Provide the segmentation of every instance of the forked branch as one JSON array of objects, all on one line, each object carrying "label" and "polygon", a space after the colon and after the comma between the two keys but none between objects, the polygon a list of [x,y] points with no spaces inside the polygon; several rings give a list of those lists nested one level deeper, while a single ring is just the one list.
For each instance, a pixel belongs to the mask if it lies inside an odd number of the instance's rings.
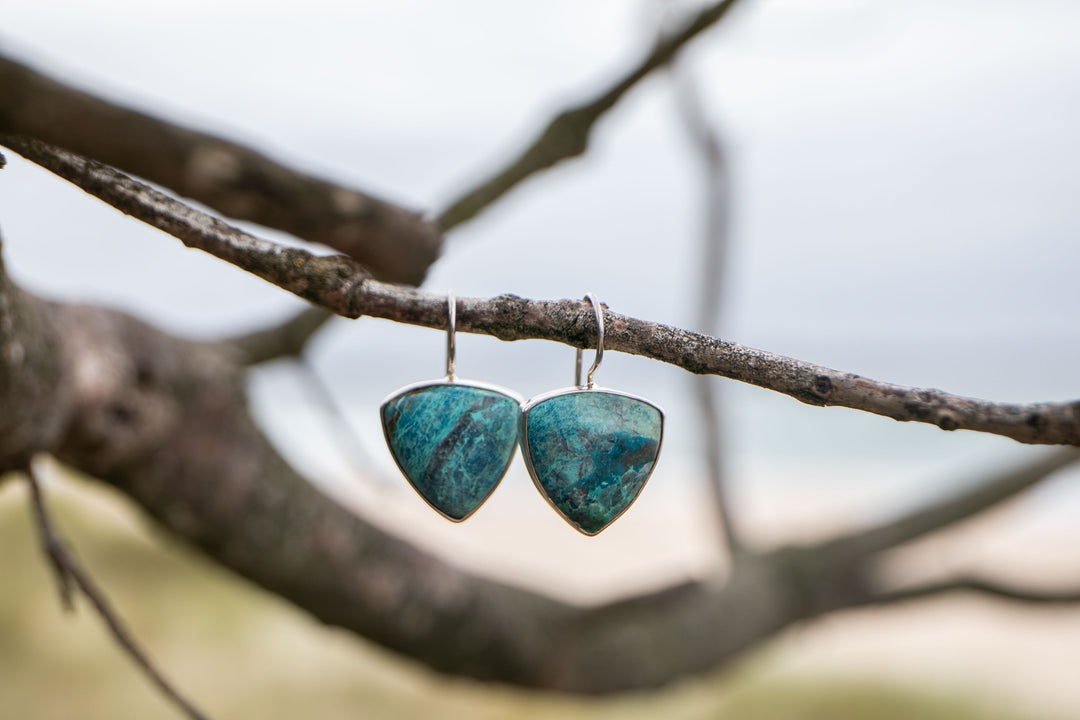
[{"label": "forked branch", "polygon": [[195,199],[228,216],[283,230],[303,239],[331,247],[359,261],[376,276],[391,281],[418,285],[440,252],[441,237],[437,227],[417,213],[362,192],[292,169],[244,146],[125,108],[51,79],[26,66],[0,55],[0,133],[29,136],[94,158],[171,189],[179,195]]},{"label": "forked branch", "polygon": [[[875,601],[871,558],[841,541],[743,554],[726,579],[711,577],[589,608],[466,573],[342,508],[295,472],[254,425],[245,402],[245,374],[236,354],[220,344],[175,339],[129,316],[99,308],[47,303],[18,290],[0,270],[0,327],[38,355],[51,353],[56,376],[71,382],[28,383],[11,354],[0,351],[0,405],[32,435],[16,445],[0,445],[0,450],[20,454],[25,447],[37,448],[126,493],[161,524],[220,563],[329,624],[342,627],[438,670],[483,680],[582,693],[605,693],[655,687],[726,664],[796,622]],[[592,334],[587,310],[568,304],[568,322],[582,338]],[[64,430],[57,434],[35,419],[43,407]],[[10,467],[11,458],[0,451],[0,467]]]},{"label": "forked branch", "polygon": [[[971,577],[877,593],[870,583],[873,560],[892,547],[968,517],[1023,490],[1079,457],[1076,450],[1062,452],[860,536],[761,553],[748,550],[724,582],[710,577],[587,609],[464,572],[352,514],[321,494],[284,461],[252,422],[244,401],[243,366],[265,359],[295,355],[323,320],[308,312],[278,328],[228,343],[194,343],[173,338],[125,315],[95,308],[47,303],[22,292],[0,274],[0,349],[10,340],[30,349],[32,362],[16,363],[0,352],[0,404],[14,416],[0,423],[0,462],[29,448],[55,456],[122,490],[166,527],[222,564],[330,624],[338,625],[444,672],[532,687],[594,693],[654,687],[721,665],[800,620],[859,604],[895,602],[963,588],[1028,602],[1076,602],[1077,593],[1037,593]],[[815,405],[841,405],[894,418],[1004,435],[1024,442],[1080,445],[1080,403],[1002,404],[882,383],[668,326],[607,312],[608,347],[673,364],[695,373],[720,375],[767,388]],[[0,141],[122,211],[345,317],[371,316],[438,329],[445,324],[444,298],[377,281],[354,260],[284,247],[243,232],[103,165],[37,141],[7,134]],[[594,102],[565,114],[512,166],[456,203],[440,219],[445,228],[464,222],[531,174],[583,149],[592,125],[635,84],[730,9],[736,0],[715,3]],[[591,317],[580,301],[535,301],[509,296],[461,300],[457,328],[510,340],[541,338],[581,347],[591,342]],[[42,129],[42,117],[11,118],[20,87],[56,99],[58,106],[98,112],[138,127],[139,117],[79,96],[0,59],[0,132],[26,132],[78,148],[79,121]],[[85,593],[133,659],[194,719],[202,716],[175,694],[131,638],[105,598],[55,533],[35,478],[30,475],[36,516],[61,587]],[[258,198],[283,196],[299,202],[283,210],[297,222],[311,221],[290,177],[280,185],[262,159],[182,130],[178,136],[195,154],[170,159],[230,195],[237,162],[274,186]],[[403,272],[423,275],[431,255],[408,260]],[[354,210],[363,197],[332,195],[331,199]],[[349,250],[386,278],[391,269]],[[183,187],[136,168],[140,173],[187,195]],[[375,240],[376,253],[395,244]],[[152,120],[153,133],[170,129]],[[27,433],[15,443],[12,427]],[[228,214],[246,216],[203,199]]]},{"label": "forked branch", "polygon": [[207,716],[175,688],[140,645],[88,571],[83,568],[76,555],[70,551],[66,543],[57,530],[44,497],[40,481],[32,465],[28,465],[25,474],[29,486],[33,513],[44,553],[55,571],[62,603],[67,610],[73,610],[73,589],[77,589],[87,599],[104,622],[113,638],[120,647],[168,700],[192,720],[209,720]]}]

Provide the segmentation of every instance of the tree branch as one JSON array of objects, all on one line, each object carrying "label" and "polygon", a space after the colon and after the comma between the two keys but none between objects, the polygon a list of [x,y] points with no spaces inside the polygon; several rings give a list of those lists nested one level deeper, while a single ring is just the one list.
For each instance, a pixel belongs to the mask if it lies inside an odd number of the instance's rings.
[{"label": "tree branch", "polygon": [[[606,312],[605,348],[656,359],[698,374],[715,374],[785,394],[810,405],[847,407],[899,420],[933,424],[945,430],[965,429],[1008,437],[1023,443],[1080,445],[1080,402],[1016,404],[961,397],[938,390],[914,388],[877,381],[666,325]],[[364,315],[438,329],[446,328],[445,298],[374,280],[354,262],[341,256],[319,257],[301,249],[285,247],[250,235],[168,197],[104,165],[27,138],[0,136],[0,143],[66,179],[118,209],[175,236],[190,247],[201,249],[344,317],[356,318]],[[593,342],[589,315],[578,301],[536,301],[505,294],[494,299],[459,299],[457,330],[491,335],[503,340],[544,339],[584,348]]]},{"label": "tree branch", "polygon": [[983,480],[973,487],[914,511],[886,524],[865,530],[848,537],[844,541],[865,557],[890,549],[971,517],[1000,503],[1038,484],[1056,472],[1080,460],[1080,450],[1069,448],[1045,453],[1035,461],[1002,471]]},{"label": "tree branch", "polygon": [[352,284],[369,277],[368,270],[343,255],[319,256],[302,249],[283,246],[254,236],[227,224],[217,218],[188,206],[97,161],[83,157],[32,138],[0,135],[0,142],[25,158],[47,169],[125,213],[180,239],[189,247],[200,249],[312,302],[342,314],[334,305],[341,303],[330,299]]},{"label": "tree branch", "polygon": [[[678,63],[672,68],[671,77],[675,81],[679,116],[693,150],[700,162],[703,173],[703,203],[705,220],[701,236],[701,254],[696,325],[701,331],[719,336],[730,243],[730,186],[725,149],[718,132],[710,125],[689,67],[684,63]],[[720,532],[731,554],[737,557],[743,550],[741,540],[735,527],[725,469],[725,450],[724,427],[720,396],[721,389],[709,375],[697,375],[692,379],[702,429],[707,483],[711,494]]]},{"label": "tree branch", "polygon": [[327,431],[334,439],[348,467],[355,477],[370,481],[370,485],[383,489],[398,487],[390,476],[377,470],[377,465],[355,431],[349,417],[345,413],[327,382],[320,375],[308,357],[302,355],[293,363],[296,378],[303,383],[306,388],[305,396],[314,408],[319,410],[326,421]]},{"label": "tree branch", "polygon": [[[246,410],[243,375],[246,363],[295,354],[318,325],[313,315],[227,343],[194,343],[173,338],[121,313],[44,302],[16,288],[0,268],[0,453],[0,476],[32,452],[46,451],[125,492],[166,528],[200,548],[211,558],[330,624],[341,626],[444,672],[532,687],[594,693],[656,687],[724,663],[801,619],[868,602],[867,556],[841,541],[744,555],[726,581],[691,582],[588,609],[464,573],[340,508],[291,469],[256,428]],[[707,374],[717,374],[781,392],[813,405],[842,405],[901,419],[1002,434],[1024,442],[1080,444],[1080,403],[1021,405],[994,403],[882,383],[675,328],[607,312],[608,346]],[[36,141],[6,134],[3,143],[130,215],[348,318],[367,315],[436,328],[445,327],[444,299],[375,280],[353,260],[286,248],[246,234],[100,164]],[[179,129],[77,94],[0,58],[0,132],[58,133],[58,142],[78,146],[81,116],[72,121],[72,107],[124,127],[180,134],[190,154],[168,159],[235,201],[249,191],[232,166],[268,162],[246,150]],[[565,113],[515,165],[443,214],[446,228],[464,222],[534,172],[582,151],[593,123],[631,87],[734,5],[730,0],[709,7],[658,53],[592,104]],[[542,338],[581,347],[590,343],[591,319],[577,301],[544,302],[504,296],[490,300],[464,299],[459,309],[458,329],[508,339]],[[1038,482],[1031,478],[998,483],[866,536],[874,552],[956,520]],[[119,641],[130,637],[96,587],[61,542],[44,543],[59,573],[89,597]],[[275,215],[259,203],[309,190],[321,183],[270,164],[250,194],[255,214]],[[1022,600],[1052,597],[969,579],[869,596],[872,602],[890,602],[964,587]],[[68,108],[67,125],[49,129],[44,118],[11,117],[29,96]],[[40,491],[34,493],[41,531],[55,536]],[[373,223],[388,235],[371,243],[375,254],[398,235],[391,222]],[[421,278],[433,255],[405,261]],[[350,207],[369,198],[338,197],[330,201]],[[1078,457],[1073,451],[1054,456],[1061,465]],[[327,212],[323,197],[312,212],[317,219]],[[377,263],[371,263],[382,276],[398,271]],[[133,169],[181,192],[174,184]],[[128,653],[146,658],[132,642]]]},{"label": "tree branch", "polygon": [[655,45],[651,53],[611,86],[589,102],[556,115],[526,150],[502,169],[470,190],[463,193],[438,215],[437,225],[445,232],[471,219],[527,178],[566,159],[581,155],[586,151],[590,134],[595,123],[633,87],[656,69],[668,63],[683,46],[722,19],[736,4],[738,0],[722,0],[708,6],[687,22],[681,29]]},{"label": "tree branch", "polygon": [[38,479],[28,463],[23,472],[26,477],[30,489],[31,503],[34,519],[43,553],[47,558],[56,578],[58,591],[62,607],[66,612],[74,612],[73,577],[67,561],[67,550],[51,519]]},{"label": "tree branch", "polygon": [[158,668],[121,619],[106,596],[68,547],[57,531],[46,503],[36,473],[29,463],[24,471],[29,485],[32,507],[43,549],[57,577],[61,599],[66,610],[73,610],[72,587],[77,588],[88,600],[105,623],[115,641],[167,699],[193,720],[209,720],[206,716],[179,692]]},{"label": "tree branch", "polygon": [[881,591],[871,598],[870,603],[879,605],[899,603],[925,599],[949,593],[960,592],[970,592],[1018,603],[1034,605],[1071,605],[1080,603],[1080,589],[1054,590],[1043,590],[1017,586],[993,580],[971,576],[948,579],[942,581],[889,590]]},{"label": "tree branch", "polygon": [[[221,564],[329,624],[342,627],[443,672],[524,686],[584,693],[604,693],[657,687],[730,661],[798,621],[868,602],[869,584],[865,560],[833,542],[744,555],[726,579],[686,583],[595,607],[582,607],[465,573],[337,506],[291,469],[256,427],[246,409],[244,369],[222,344],[180,341],[123,314],[91,307],[48,304],[27,295],[24,301],[0,307],[0,327],[48,335],[59,375],[69,380],[49,386],[55,399],[17,381],[21,367],[0,351],[0,402],[5,420],[26,425],[31,443],[127,494],[162,525]],[[23,422],[40,412],[46,406],[64,431],[56,436],[47,425]],[[13,463],[20,446],[0,446],[0,468]],[[592,320],[582,311],[577,323],[583,337],[588,336]],[[0,269],[0,289],[14,287]]]},{"label": "tree branch", "polygon": [[309,307],[279,325],[227,340],[222,343],[227,349],[237,354],[238,361],[245,365],[253,365],[278,359],[300,357],[309,340],[334,316],[321,307]]},{"label": "tree branch", "polygon": [[243,146],[124,108],[54,81],[13,60],[0,56],[0,133],[34,137],[126,170],[205,204],[226,215],[283,230],[308,241],[324,244],[352,257],[380,278],[418,286],[441,249],[441,236],[436,226],[416,213],[374,197],[291,169]]},{"label": "tree branch", "polygon": [[29,458],[53,446],[61,434],[72,402],[70,378],[65,376],[57,351],[60,339],[50,321],[51,311],[47,304],[20,289],[6,272],[2,255],[0,255],[0,366],[4,370],[0,375],[0,397],[19,402],[18,412],[15,404],[0,403],[0,476],[24,471]]}]

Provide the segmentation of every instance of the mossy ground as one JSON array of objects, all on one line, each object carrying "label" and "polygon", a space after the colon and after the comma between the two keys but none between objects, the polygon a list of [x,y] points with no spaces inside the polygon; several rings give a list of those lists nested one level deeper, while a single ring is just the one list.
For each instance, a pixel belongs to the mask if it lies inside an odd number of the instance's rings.
[{"label": "mossy ground", "polygon": [[[882,684],[781,676],[770,670],[767,658],[754,660],[733,671],[687,682],[665,691],[606,700],[588,700],[531,693],[442,678],[342,632],[322,627],[285,603],[237,579],[150,530],[121,497],[83,482],[51,484],[47,491],[61,527],[136,634],[169,677],[215,719],[254,718],[265,720],[387,718],[456,720],[537,719],[692,720],[710,718],[794,720],[1020,720],[971,697],[923,692]],[[50,572],[40,556],[20,481],[8,481],[0,490],[0,718],[51,720],[175,719],[179,717],[114,645],[96,615],[81,601],[75,615],[62,614]]]}]

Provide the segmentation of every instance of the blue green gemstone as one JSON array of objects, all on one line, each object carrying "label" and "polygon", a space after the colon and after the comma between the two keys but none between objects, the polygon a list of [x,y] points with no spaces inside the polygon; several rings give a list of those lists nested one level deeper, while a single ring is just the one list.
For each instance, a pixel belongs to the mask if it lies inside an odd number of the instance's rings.
[{"label": "blue green gemstone", "polygon": [[587,535],[596,535],[622,514],[634,502],[651,474],[659,453],[663,429],[663,414],[658,408],[643,400],[601,390],[582,390],[553,396],[527,408],[523,416],[523,454],[534,480],[556,509],[577,529]]},{"label": "blue green gemstone", "polygon": [[516,399],[495,390],[454,383],[428,385],[409,390],[387,400],[382,407],[381,416],[388,445],[395,460],[408,481],[431,506],[451,520],[460,521],[472,514],[497,487],[512,459],[518,436],[520,405]]}]

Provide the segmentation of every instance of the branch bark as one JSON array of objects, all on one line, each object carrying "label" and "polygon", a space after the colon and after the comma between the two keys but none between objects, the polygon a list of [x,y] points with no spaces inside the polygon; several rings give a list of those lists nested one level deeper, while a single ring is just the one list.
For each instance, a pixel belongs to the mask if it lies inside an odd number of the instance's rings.
[{"label": "branch bark", "polygon": [[283,230],[303,239],[329,246],[359,261],[377,278],[419,286],[431,264],[438,258],[442,238],[436,226],[414,212],[375,197],[289,168],[241,145],[185,128],[117,105],[52,80],[26,66],[0,55],[0,133],[30,136],[117,167],[203,203],[228,216]]},{"label": "branch bark", "polygon": [[[847,407],[899,420],[932,424],[946,430],[964,429],[1009,437],[1022,443],[1080,445],[1080,401],[1029,403],[1002,403],[882,382],[665,325],[609,312],[605,313],[605,348],[656,359],[698,374],[718,375],[782,393],[810,405]],[[187,246],[200,249],[347,318],[368,316],[439,329],[446,328],[445,298],[374,280],[355,262],[341,256],[322,257],[255,237],[185,205],[102,164],[31,139],[0,135],[0,143],[119,209],[182,240]],[[457,331],[489,334],[502,340],[545,339],[587,349],[593,341],[589,314],[577,300],[539,301],[505,295],[490,299],[459,298]]]},{"label": "branch bark", "polygon": [[22,471],[34,455],[54,446],[63,431],[64,422],[72,403],[70,381],[57,354],[58,339],[54,325],[49,321],[51,313],[47,305],[19,288],[6,273],[3,258],[0,254],[0,367],[0,397],[16,400],[24,407],[18,412],[11,412],[6,402],[0,405],[0,465],[0,476]]}]

